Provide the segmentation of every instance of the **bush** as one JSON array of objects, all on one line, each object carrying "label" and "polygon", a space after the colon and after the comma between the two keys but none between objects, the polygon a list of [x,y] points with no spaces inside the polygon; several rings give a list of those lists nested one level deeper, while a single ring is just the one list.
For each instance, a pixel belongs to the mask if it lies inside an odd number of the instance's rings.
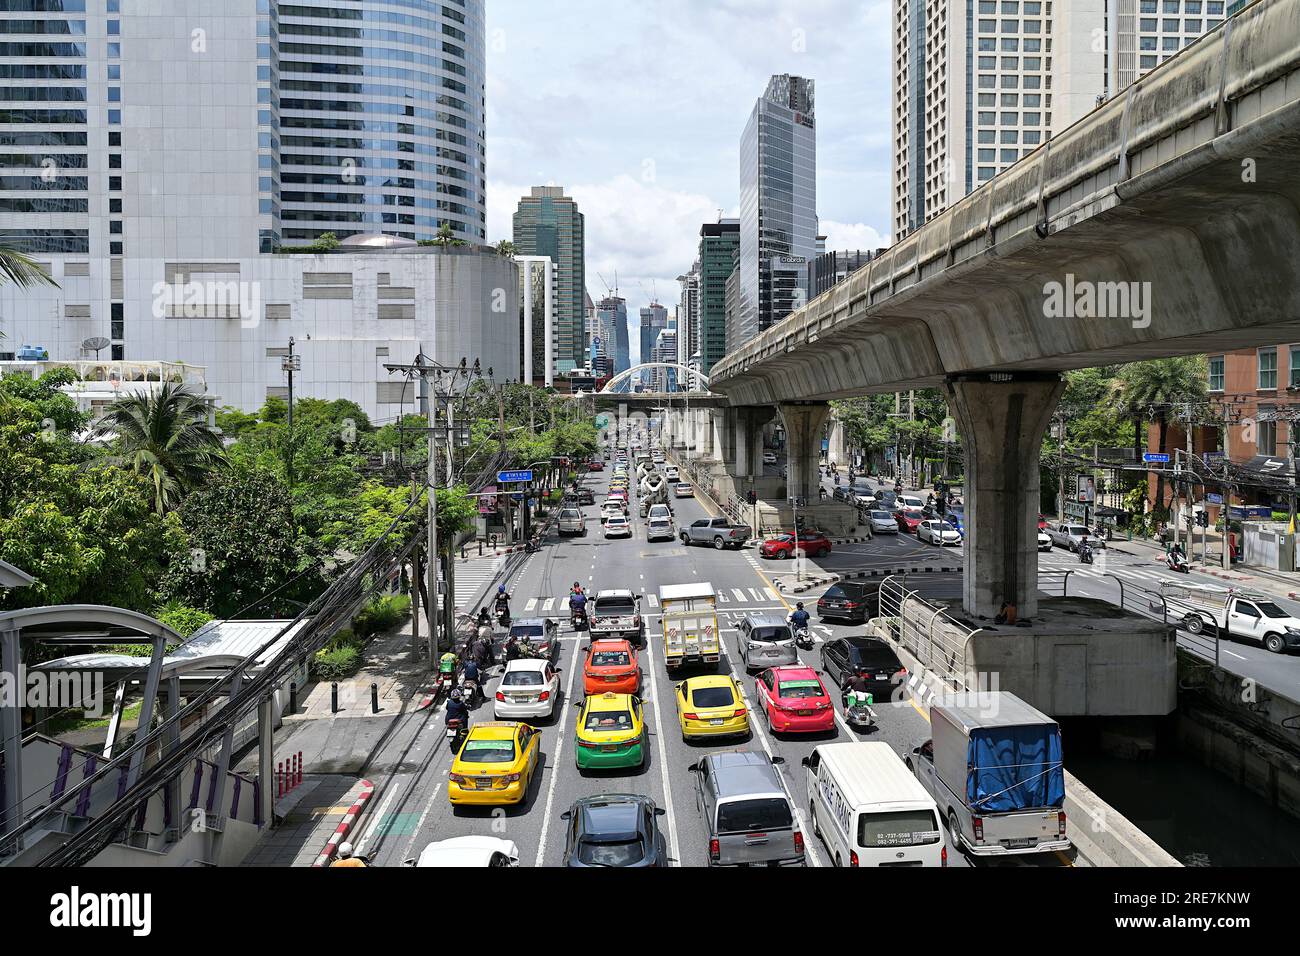
[{"label": "bush", "polygon": [[362,655],[357,648],[350,646],[343,646],[332,650],[327,648],[317,652],[312,659],[311,668],[312,677],[317,681],[328,682],[344,679],[353,675],[359,670],[362,662]]},{"label": "bush", "polygon": [[378,598],[365,608],[353,619],[352,630],[358,637],[365,638],[388,631],[394,628],[409,616],[411,603],[410,597],[406,595],[389,595]]},{"label": "bush", "polygon": [[188,638],[201,627],[214,619],[212,615],[203,610],[172,601],[158,609],[154,615],[159,621],[170,627],[183,637]]}]

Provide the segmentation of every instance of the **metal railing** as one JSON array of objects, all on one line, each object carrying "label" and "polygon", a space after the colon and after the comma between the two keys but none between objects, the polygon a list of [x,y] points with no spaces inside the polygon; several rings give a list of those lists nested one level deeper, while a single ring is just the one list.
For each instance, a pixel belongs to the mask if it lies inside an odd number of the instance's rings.
[{"label": "metal railing", "polygon": [[978,681],[969,653],[971,639],[983,629],[973,628],[951,616],[945,607],[933,603],[909,586],[907,575],[891,575],[882,581],[879,592],[879,614],[894,639],[928,669],[934,672],[955,692],[978,691]]}]

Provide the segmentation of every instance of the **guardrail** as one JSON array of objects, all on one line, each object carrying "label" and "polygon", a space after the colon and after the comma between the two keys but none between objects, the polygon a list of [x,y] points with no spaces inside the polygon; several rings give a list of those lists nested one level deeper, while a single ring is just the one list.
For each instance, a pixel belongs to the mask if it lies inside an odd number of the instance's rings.
[{"label": "guardrail", "polygon": [[879,589],[879,617],[883,618],[894,639],[926,667],[937,675],[955,692],[979,691],[977,678],[969,658],[970,640],[983,629],[972,628],[949,615],[945,609],[930,602],[917,591],[909,588],[906,575],[885,577]]}]

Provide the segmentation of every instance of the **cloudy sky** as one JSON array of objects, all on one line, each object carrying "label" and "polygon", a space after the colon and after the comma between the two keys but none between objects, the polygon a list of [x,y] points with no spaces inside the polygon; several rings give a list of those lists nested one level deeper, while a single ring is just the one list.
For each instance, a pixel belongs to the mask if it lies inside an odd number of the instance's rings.
[{"label": "cloudy sky", "polygon": [[829,249],[868,248],[889,244],[889,2],[879,0],[488,0],[488,240],[509,238],[515,202],[534,184],[563,185],[587,217],[587,290],[597,299],[616,278],[633,316],[654,294],[671,309],[680,294],[676,276],[688,270],[695,258],[700,223],[738,214],[738,141],[752,107],[772,73],[795,73],[815,79],[818,132],[818,210]]}]

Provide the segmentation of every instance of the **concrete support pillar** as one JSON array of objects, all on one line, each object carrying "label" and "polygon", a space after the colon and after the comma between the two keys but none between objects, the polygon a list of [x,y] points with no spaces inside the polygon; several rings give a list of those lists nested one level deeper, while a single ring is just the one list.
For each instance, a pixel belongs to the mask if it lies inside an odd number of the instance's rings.
[{"label": "concrete support pillar", "polygon": [[802,497],[811,501],[818,501],[820,455],[822,431],[830,411],[829,404],[822,402],[784,403],[779,406],[786,433],[788,492],[789,497]]},{"label": "concrete support pillar", "polygon": [[729,471],[737,478],[762,477],[763,429],[776,413],[775,406],[739,406],[728,409],[729,454],[727,459]]},{"label": "concrete support pillar", "polygon": [[[0,630],[0,668],[11,692],[0,699],[0,735],[5,761],[4,785],[0,810],[0,834],[13,830],[22,822],[23,784],[22,779],[21,730],[21,708],[23,703],[19,629]],[[15,846],[0,845],[0,856],[21,851],[22,844],[20,839]]]},{"label": "concrete support pillar", "polygon": [[843,422],[837,417],[833,416],[828,448],[828,462],[835,462],[838,467],[845,467],[849,462],[849,457],[847,443],[846,429]]},{"label": "concrete support pillar", "polygon": [[1039,460],[1042,440],[1065,387],[1064,379],[1057,373],[993,373],[950,377],[945,387],[966,448],[964,608],[969,615],[988,618],[997,615],[1004,603],[1014,604],[1021,619],[1037,614],[1037,520],[1040,492]]},{"label": "concrete support pillar", "polygon": [[714,451],[712,413],[708,408],[695,410],[696,453],[698,457],[705,458],[713,457]]}]

